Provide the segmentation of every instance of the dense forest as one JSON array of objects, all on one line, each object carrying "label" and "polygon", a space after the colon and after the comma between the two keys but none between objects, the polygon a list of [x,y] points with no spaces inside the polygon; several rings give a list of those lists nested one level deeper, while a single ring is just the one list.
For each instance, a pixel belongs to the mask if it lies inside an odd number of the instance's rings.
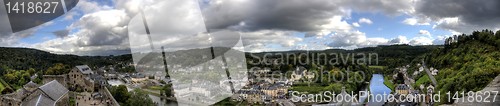
[{"label": "dense forest", "polygon": [[5,93],[11,92],[19,88],[23,85],[30,81],[41,83],[41,75],[57,75],[64,74],[69,72],[71,68],[77,65],[88,65],[94,69],[100,67],[112,65],[119,71],[123,71],[121,67],[126,65],[132,62],[131,55],[109,56],[86,56],[66,55],[62,55],[54,54],[47,52],[39,50],[26,48],[14,48],[0,47],[0,80],[3,84],[0,87],[0,92]]},{"label": "dense forest", "polygon": [[[469,91],[477,91],[482,90],[485,86],[491,82],[493,78],[500,74],[500,31],[495,32],[488,30],[481,31],[476,31],[469,35],[464,34],[460,35],[456,35],[447,39],[446,38],[445,48],[438,49],[426,55],[425,59],[429,65],[441,70],[436,77],[438,81],[438,88],[436,91],[446,92],[451,91],[451,92],[462,91],[468,92]],[[446,100],[445,96],[442,92],[442,97]]]},{"label": "dense forest", "polygon": [[86,64],[90,66],[98,67],[116,64],[117,63],[132,62],[131,55],[109,56],[88,56],[66,55],[62,55],[54,54],[47,52],[39,50],[27,48],[14,48],[0,47],[0,65],[13,69],[20,70],[27,70],[31,68],[38,70],[46,70],[50,67],[54,66],[55,64],[60,63],[70,66],[70,67],[78,65]]},{"label": "dense forest", "polygon": [[[415,62],[411,60],[417,60],[425,54],[433,51],[439,48],[443,48],[443,45],[435,45],[413,46],[405,44],[400,45],[380,45],[376,47],[369,47],[356,49],[352,50],[334,49],[311,51],[297,51],[275,52],[250,53],[246,53],[246,58],[248,62],[248,67],[265,67],[270,68],[273,70],[289,71],[292,67],[301,66],[308,68],[314,68],[312,64],[299,64],[298,62],[294,64],[293,62],[296,61],[304,60],[305,57],[310,61],[316,66],[323,66],[325,70],[331,70],[335,68],[348,69],[348,68],[353,69],[359,66],[385,66],[389,69],[392,69]],[[342,56],[338,56],[338,61],[340,61],[340,64],[333,64],[323,63],[325,59],[329,61],[332,60],[337,57],[327,55],[326,58],[318,54],[332,54],[330,53],[341,55],[345,58],[349,62],[343,63]],[[289,64],[266,64],[263,62],[259,62],[262,64],[251,64],[255,61],[261,61],[272,60],[274,59],[290,59],[288,60],[283,60],[289,62]],[[366,55],[372,54],[376,54],[378,56],[372,56],[373,58],[364,62],[366,64],[359,64],[357,60],[370,57],[366,56],[356,55],[359,53]],[[310,56],[299,56],[300,54],[305,54]],[[283,54],[285,58],[281,57],[281,55],[275,55],[277,54]],[[351,58],[347,55],[355,55]],[[267,54],[273,54],[271,55],[266,55]],[[384,71],[379,73],[384,73]]]}]

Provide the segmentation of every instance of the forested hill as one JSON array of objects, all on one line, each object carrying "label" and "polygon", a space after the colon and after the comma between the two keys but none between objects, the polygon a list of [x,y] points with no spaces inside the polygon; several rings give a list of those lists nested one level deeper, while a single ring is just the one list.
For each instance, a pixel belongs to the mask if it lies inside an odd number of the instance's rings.
[{"label": "forested hill", "polygon": [[500,31],[494,32],[487,30],[476,31],[469,35],[459,35],[451,37],[446,40],[445,47],[434,51],[426,56],[426,60],[429,65],[435,67],[440,70],[436,78],[438,81],[438,88],[441,92],[470,91],[477,91],[482,89],[495,77],[500,74]]},{"label": "forested hill", "polygon": [[38,70],[45,70],[50,67],[54,66],[57,63],[61,63],[70,67],[77,65],[87,64],[93,66],[102,66],[116,64],[116,63],[131,62],[131,55],[109,56],[86,56],[66,55],[62,55],[54,54],[47,52],[39,50],[26,48],[14,48],[0,47],[0,70],[5,68],[9,68],[19,70],[27,70],[31,68]]},{"label": "forested hill", "polygon": [[[416,61],[420,62],[422,56],[444,46],[442,45],[431,45],[415,46],[404,44],[400,45],[381,45],[374,47],[370,47],[360,48],[352,50],[336,49],[319,50],[307,51],[298,50],[296,51],[274,52],[250,53],[246,53],[247,60],[255,60],[256,56],[262,59],[265,54],[273,54],[282,53],[286,55],[291,54],[309,53],[311,55],[322,53],[327,53],[325,54],[334,53],[341,53],[344,55],[351,53],[376,53],[378,56],[378,60],[373,60],[374,63],[376,62],[377,64],[369,64],[372,65],[386,66],[390,69],[406,65],[412,63]],[[265,57],[268,58],[279,58],[279,56],[273,55]],[[314,61],[318,58],[309,57],[309,58]],[[333,57],[331,55],[328,60]],[[360,58],[359,56],[354,58]],[[266,67],[272,67],[271,65]],[[255,56],[251,56],[251,54]]]},{"label": "forested hill", "polygon": [[[99,67],[109,65],[113,65],[132,62],[132,58],[130,54],[117,56],[88,56],[66,55],[54,54],[47,52],[39,50],[27,48],[16,48],[0,47],[0,72],[4,68],[8,68],[18,70],[27,70],[31,68],[38,70],[46,70],[50,67],[53,67],[56,63],[61,63],[69,67],[85,64],[92,66]],[[415,58],[425,53],[428,53],[433,50],[442,46],[438,45],[422,46],[398,45],[389,45],[383,46],[361,48],[352,50],[333,49],[314,51],[308,51],[314,53],[377,53],[379,56],[379,65],[388,66],[400,66],[408,63]],[[281,52],[265,52],[268,53],[301,53],[307,51],[283,51]],[[247,59],[252,59],[247,52]],[[265,53],[252,53],[256,55],[264,54]]]}]

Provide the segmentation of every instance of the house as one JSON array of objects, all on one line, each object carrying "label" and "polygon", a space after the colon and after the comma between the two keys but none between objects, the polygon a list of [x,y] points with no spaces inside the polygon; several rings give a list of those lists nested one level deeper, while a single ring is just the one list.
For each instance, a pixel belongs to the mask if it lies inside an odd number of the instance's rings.
[{"label": "house", "polygon": [[[55,80],[51,80],[53,81],[47,83],[44,85],[40,86],[37,84],[31,81],[24,85],[24,86],[13,93],[2,95],[0,97],[0,102],[1,100],[0,106],[17,106],[26,105],[28,104],[29,100],[33,99],[34,98],[40,98],[41,102],[48,102],[49,104],[45,103],[41,103],[45,106],[53,106],[55,102],[56,103],[63,105],[64,105],[66,100],[63,100],[67,98],[64,98],[60,99],[60,97],[63,97],[65,92],[67,92],[67,89],[61,84],[57,81]],[[29,106],[35,106],[33,105],[28,105]],[[33,103],[36,104],[36,102]],[[56,90],[55,92],[53,91]]]},{"label": "house", "polygon": [[93,92],[94,86],[94,81],[89,77],[95,73],[90,69],[90,67],[86,65],[82,65],[80,66],[75,66],[68,74],[69,82],[71,87],[77,89],[81,89],[86,92]]},{"label": "house", "polygon": [[437,75],[439,71],[436,69],[434,69],[430,68],[433,70],[430,70],[432,75],[435,76]]},{"label": "house", "polygon": [[314,74],[312,74],[308,73],[308,70],[306,68],[302,67],[298,67],[292,72],[291,76],[291,80],[293,81],[297,81],[303,78],[314,78]]},{"label": "house", "polygon": [[[80,89],[85,90],[84,94],[88,92],[96,94],[99,94],[94,97],[103,98],[100,100],[105,100],[106,105],[115,105],[119,103],[112,97],[109,91],[106,87],[104,87],[107,83],[104,77],[93,73],[88,66],[84,65],[85,66],[78,66],[72,69],[68,74],[60,75],[43,75],[43,82],[46,84],[41,86],[35,83],[30,81],[21,88],[14,92],[10,94],[0,95],[0,106],[65,106],[69,105],[69,92],[68,88],[73,88],[77,87]],[[67,82],[70,85],[66,85]]]},{"label": "house", "polygon": [[21,105],[23,99],[24,99],[28,96],[33,92],[38,89],[39,85],[31,81],[26,84],[20,89],[16,91],[13,93],[2,95],[0,97],[0,106],[13,106],[13,105],[17,106]]},{"label": "house", "polygon": [[65,88],[62,84],[55,80],[54,80],[50,82],[37,88],[36,90],[27,97],[25,98],[21,104],[21,106],[65,106],[69,105],[69,96],[68,94],[69,90]]},{"label": "house", "polygon": [[430,84],[427,88],[427,93],[429,94],[433,94],[434,92],[434,87],[431,85]]},{"label": "house", "polygon": [[249,91],[247,95],[246,101],[249,103],[256,104],[260,104],[262,103],[264,99],[263,100],[264,93],[262,91],[258,90],[251,90],[253,91]]},{"label": "house", "polygon": [[281,97],[288,92],[288,91],[287,87],[277,84],[275,84],[270,86],[269,86],[262,89],[261,90],[264,94],[268,95],[273,98],[277,98]]},{"label": "house", "polygon": [[52,81],[55,80],[59,82],[61,84],[66,87],[68,87],[67,83],[68,79],[67,80],[67,75],[63,74],[65,75],[42,75],[43,79],[42,80],[43,83],[47,83]]},{"label": "house", "polygon": [[141,82],[148,79],[148,77],[147,77],[143,74],[139,73],[135,73],[131,75],[131,78],[132,82],[138,83],[136,82]]},{"label": "house", "polygon": [[255,69],[255,72],[259,74],[265,74],[270,72],[271,70],[268,68],[265,68],[261,69]]},{"label": "house", "polygon": [[[104,100],[106,105],[113,105],[118,104],[109,91],[106,87],[108,85],[107,79],[103,76],[107,72],[101,72],[101,74],[98,74],[92,70],[89,66],[85,65],[79,65],[81,66],[76,66],[67,74],[70,87],[71,88],[75,88],[72,90],[75,90],[78,95],[77,97],[76,95],[76,104],[83,105],[91,105],[90,102],[85,102],[80,99],[84,98],[88,98],[88,100],[96,100],[94,99]],[[102,70],[104,69],[100,69],[98,70]],[[82,91],[84,92],[79,92]]]},{"label": "house", "polygon": [[406,95],[410,93],[410,89],[408,85],[404,84],[398,84],[395,89],[395,90],[397,94]]},{"label": "house", "polygon": [[107,85],[108,85],[107,79],[103,76],[92,71],[90,67],[86,65],[79,65],[81,66],[76,66],[69,72],[67,76],[68,78],[68,83],[70,84],[69,88],[73,88],[76,90],[81,89],[82,91],[89,92],[94,92],[94,90],[103,88]]},{"label": "house", "polygon": [[248,96],[248,93],[252,90],[248,89],[241,89],[237,91],[231,98],[234,100],[239,101],[246,100]]},{"label": "house", "polygon": [[166,76],[166,74],[162,72],[155,72],[157,73],[153,73],[155,74],[153,75],[155,80],[158,80],[159,81],[164,79],[164,76]]}]

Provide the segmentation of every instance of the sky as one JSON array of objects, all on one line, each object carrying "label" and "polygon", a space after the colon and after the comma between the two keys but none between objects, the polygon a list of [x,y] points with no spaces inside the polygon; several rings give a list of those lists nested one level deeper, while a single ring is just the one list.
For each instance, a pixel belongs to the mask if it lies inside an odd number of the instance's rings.
[{"label": "sky", "polygon": [[241,38],[244,51],[252,52],[298,50],[351,49],[384,45],[400,44],[419,45],[438,45],[443,44],[445,38],[456,34],[469,33],[475,30],[481,30],[485,29],[500,30],[500,1],[496,0],[80,0],[76,7],[56,19],[36,27],[14,33],[4,30],[6,17],[1,11],[0,21],[2,25],[0,29],[0,47],[20,47],[33,48],[59,54],[92,55],[115,55],[131,53],[139,40],[137,36],[141,35],[142,28],[136,28],[140,24],[138,15],[140,10],[145,11],[145,16],[152,31],[164,35],[173,35],[168,37],[154,38],[155,42],[161,42],[157,45],[168,45],[169,49],[176,50],[206,46],[210,38],[202,33],[192,33],[214,29],[229,30],[238,34]]}]

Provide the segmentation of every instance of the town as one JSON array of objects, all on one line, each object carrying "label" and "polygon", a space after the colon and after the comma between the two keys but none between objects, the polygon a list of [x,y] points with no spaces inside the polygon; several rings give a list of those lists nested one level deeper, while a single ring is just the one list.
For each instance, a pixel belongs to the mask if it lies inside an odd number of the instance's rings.
[{"label": "town", "polygon": [[[92,105],[95,106],[111,106],[120,105],[115,99],[108,88],[112,86],[126,85],[129,91],[137,88],[154,86],[157,87],[165,85],[165,83],[159,83],[165,81],[164,78],[157,75],[148,76],[138,73],[127,73],[121,74],[115,71],[111,68],[102,67],[94,70],[87,65],[74,66],[69,73],[60,75],[45,75],[41,76],[43,80],[41,85],[31,81],[26,84],[12,93],[1,95],[0,98],[2,106],[27,106],[48,105],[67,106],[65,105],[88,106]],[[155,94],[160,95],[159,90],[152,90]],[[38,77],[36,74],[32,78]]]}]

